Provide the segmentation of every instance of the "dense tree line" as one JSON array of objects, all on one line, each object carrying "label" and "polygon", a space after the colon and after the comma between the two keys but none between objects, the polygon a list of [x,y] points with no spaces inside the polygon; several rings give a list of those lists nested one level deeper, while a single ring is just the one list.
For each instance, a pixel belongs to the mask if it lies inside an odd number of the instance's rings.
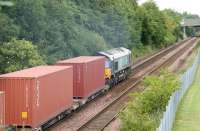
[{"label": "dense tree line", "polygon": [[[181,16],[179,13],[169,10],[160,11],[156,4],[152,1],[147,2],[139,7],[136,0],[11,0],[14,4],[12,7],[2,6],[0,10],[0,48],[2,48],[3,43],[9,43],[12,39],[29,41],[35,46],[37,46],[38,52],[42,57],[45,63],[49,64],[53,63],[59,59],[67,58],[80,55],[94,55],[97,51],[116,47],[123,46],[133,50],[133,53],[136,57],[140,51],[136,49],[143,49],[143,47],[154,48],[159,48],[171,44],[180,39],[182,35],[180,26]],[[5,72],[2,68],[1,72]]]}]

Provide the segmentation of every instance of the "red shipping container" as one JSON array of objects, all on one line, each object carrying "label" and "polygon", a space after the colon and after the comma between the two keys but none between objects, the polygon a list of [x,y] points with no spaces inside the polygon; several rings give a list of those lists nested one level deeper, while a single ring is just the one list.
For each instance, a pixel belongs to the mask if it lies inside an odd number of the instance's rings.
[{"label": "red shipping container", "polygon": [[72,65],[73,67],[73,96],[76,98],[86,98],[97,92],[103,88],[105,87],[104,71],[105,67],[105,57],[99,56],[81,56],[79,57],[78,57],[61,61],[57,62],[57,65]]},{"label": "red shipping container", "polygon": [[0,131],[3,131],[5,124],[5,96],[4,92],[0,92]]},{"label": "red shipping container", "polygon": [[6,118],[5,119],[6,125],[22,125],[29,126],[33,128],[38,127],[42,124],[46,122],[50,119],[56,116],[60,113],[72,106],[73,102],[73,67],[53,66],[39,66],[32,68],[23,70],[3,75],[0,76],[0,91],[5,91],[5,101],[6,99],[5,110],[6,108],[5,114]]}]

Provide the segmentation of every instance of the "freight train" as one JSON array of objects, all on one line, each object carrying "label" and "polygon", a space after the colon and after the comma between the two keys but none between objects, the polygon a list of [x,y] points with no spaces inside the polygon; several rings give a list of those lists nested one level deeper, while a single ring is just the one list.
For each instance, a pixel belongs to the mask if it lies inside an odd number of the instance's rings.
[{"label": "freight train", "polygon": [[58,61],[55,65],[49,66],[40,66],[22,70],[6,74],[0,75],[0,91],[4,92],[5,98],[5,105],[0,105],[4,109],[5,116],[1,116],[2,114],[0,111],[0,117],[5,123],[6,127],[25,127],[30,128],[33,130],[41,130],[45,129],[50,126],[54,123],[62,119],[68,115],[73,111],[79,108],[103,92],[104,92],[118,83],[123,80],[127,78],[130,73],[131,69],[132,62],[131,55],[131,51],[125,48],[121,47],[105,51],[98,52],[96,56],[82,56],[69,59],[65,60]]}]

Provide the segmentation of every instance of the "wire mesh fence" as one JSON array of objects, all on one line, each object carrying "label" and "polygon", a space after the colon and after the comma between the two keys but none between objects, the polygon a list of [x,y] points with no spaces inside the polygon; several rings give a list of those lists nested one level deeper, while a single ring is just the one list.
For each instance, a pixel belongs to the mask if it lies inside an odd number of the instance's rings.
[{"label": "wire mesh fence", "polygon": [[192,66],[184,73],[181,79],[182,83],[180,88],[172,94],[169,101],[168,100],[168,105],[166,106],[166,110],[163,114],[163,117],[158,128],[157,127],[157,131],[171,131],[173,126],[173,123],[175,119],[177,108],[179,104],[179,103],[187,90],[193,82],[195,78],[196,74],[200,61],[200,49],[199,51]]}]

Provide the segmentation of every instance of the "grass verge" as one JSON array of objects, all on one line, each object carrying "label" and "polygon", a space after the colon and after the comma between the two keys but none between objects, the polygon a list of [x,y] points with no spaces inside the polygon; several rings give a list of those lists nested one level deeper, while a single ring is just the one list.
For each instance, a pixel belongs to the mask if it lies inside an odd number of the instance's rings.
[{"label": "grass verge", "polygon": [[198,70],[196,79],[193,84],[189,89],[185,96],[183,98],[178,109],[176,117],[174,124],[173,131],[200,131],[200,67]]}]

